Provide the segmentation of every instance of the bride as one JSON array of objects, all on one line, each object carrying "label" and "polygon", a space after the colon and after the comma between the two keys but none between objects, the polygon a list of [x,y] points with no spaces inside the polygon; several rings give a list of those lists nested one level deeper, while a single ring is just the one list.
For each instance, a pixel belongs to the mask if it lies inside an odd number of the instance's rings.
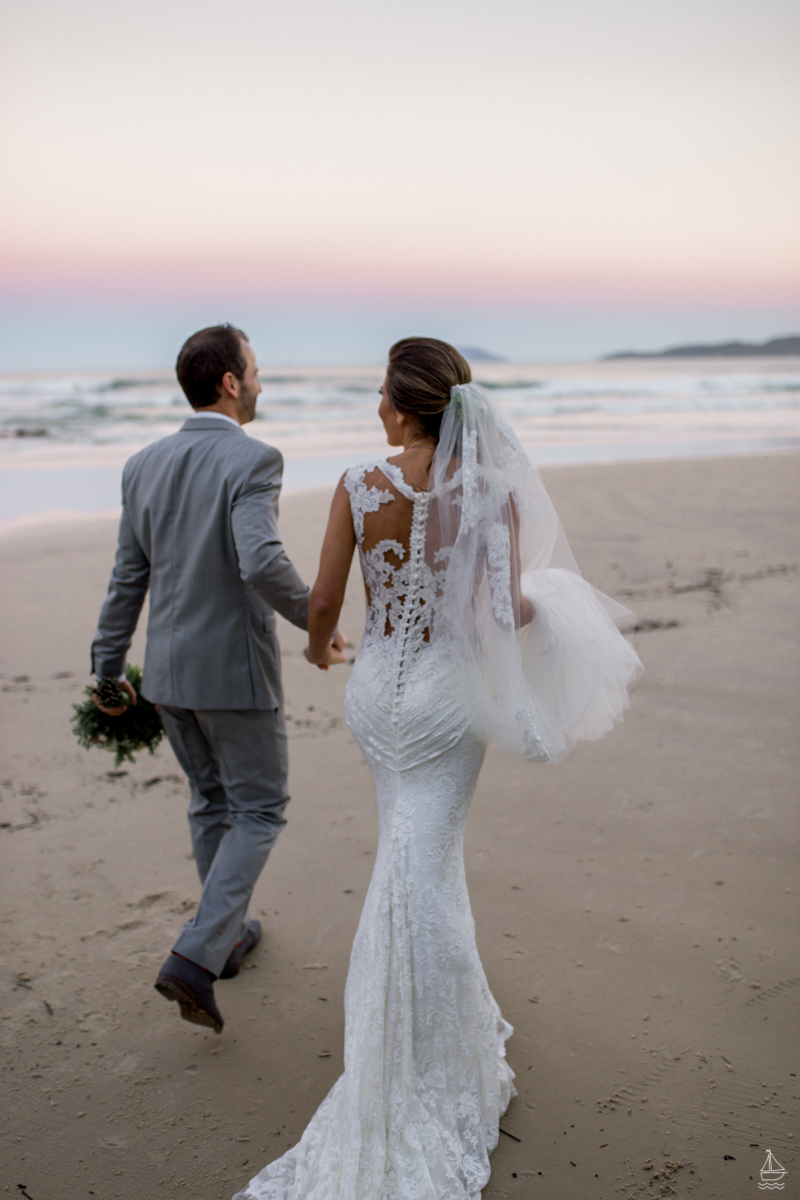
[{"label": "bride", "polygon": [[317,1110],[299,1143],[261,1171],[234,1200],[477,1200],[488,1180],[501,1117],[515,1091],[504,1048],[512,1029],[499,1012],[478,957],[463,863],[462,834],[488,740],[535,762],[559,762],[578,739],[595,739],[612,728],[628,705],[627,688],[642,672],[638,657],[613,624],[630,613],[583,582],[544,488],[511,430],[498,419],[487,396],[472,383],[468,364],[455,348],[434,339],[408,338],[392,346],[378,411],[394,456],[348,469],[336,488],[310,605],[308,660],[324,669],[343,658],[331,645],[354,551],[358,548],[367,597],[366,630],[346,691],[346,720],[374,776],[381,829],[375,865],[353,947],[346,987],[344,1072]]}]

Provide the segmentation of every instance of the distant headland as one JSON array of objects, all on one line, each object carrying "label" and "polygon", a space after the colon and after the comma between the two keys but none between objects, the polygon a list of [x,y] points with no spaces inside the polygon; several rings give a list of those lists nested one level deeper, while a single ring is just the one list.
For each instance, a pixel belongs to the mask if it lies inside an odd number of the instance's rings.
[{"label": "distant headland", "polygon": [[800,335],[786,335],[760,343],[737,341],[713,344],[694,344],[674,346],[663,350],[650,352],[624,351],[603,356],[603,361],[623,359],[646,359],[708,357],[757,357],[793,355],[800,356]]},{"label": "distant headland", "polygon": [[460,346],[456,349],[469,361],[475,363],[503,362],[507,361],[505,358],[481,348],[472,346]]}]

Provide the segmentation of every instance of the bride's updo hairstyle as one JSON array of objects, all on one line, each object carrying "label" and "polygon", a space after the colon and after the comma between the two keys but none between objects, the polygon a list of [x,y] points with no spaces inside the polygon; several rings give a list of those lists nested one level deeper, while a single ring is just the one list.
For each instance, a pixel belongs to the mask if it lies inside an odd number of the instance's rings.
[{"label": "bride's updo hairstyle", "polygon": [[465,358],[452,345],[433,338],[411,337],[396,342],[390,349],[386,377],[386,389],[391,405],[396,411],[415,418],[425,434],[438,438],[444,412],[450,401],[450,391],[453,386],[471,382],[471,370]]}]

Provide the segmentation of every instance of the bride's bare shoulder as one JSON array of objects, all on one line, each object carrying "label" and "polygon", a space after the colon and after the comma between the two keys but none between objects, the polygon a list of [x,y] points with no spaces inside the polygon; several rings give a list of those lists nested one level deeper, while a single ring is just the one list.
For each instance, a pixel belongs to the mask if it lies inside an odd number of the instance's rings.
[{"label": "bride's bare shoulder", "polygon": [[350,467],[341,478],[340,483],[351,495],[357,492],[376,489],[384,491],[387,487],[387,478],[384,470],[385,460],[370,460]]},{"label": "bride's bare shoulder", "polygon": [[400,479],[404,482],[401,490],[405,492],[409,490],[413,492],[426,491],[428,487],[431,467],[433,458],[433,450],[428,445],[406,449],[385,460],[389,475],[393,481]]}]

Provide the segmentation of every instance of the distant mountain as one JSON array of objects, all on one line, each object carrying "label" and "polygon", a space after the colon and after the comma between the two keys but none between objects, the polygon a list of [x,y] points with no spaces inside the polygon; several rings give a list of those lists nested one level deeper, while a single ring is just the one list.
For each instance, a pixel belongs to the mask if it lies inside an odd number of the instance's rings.
[{"label": "distant mountain", "polygon": [[476,347],[468,347],[462,346],[457,348],[460,352],[468,361],[476,363],[481,362],[503,362],[507,361],[506,359],[483,349]]},{"label": "distant mountain", "polygon": [[631,351],[619,352],[603,356],[603,360],[632,359],[647,359],[681,357],[751,357],[792,355],[800,356],[800,335],[786,335],[761,343],[750,343],[739,341],[714,344],[699,344],[681,345],[654,352],[639,352]]}]

